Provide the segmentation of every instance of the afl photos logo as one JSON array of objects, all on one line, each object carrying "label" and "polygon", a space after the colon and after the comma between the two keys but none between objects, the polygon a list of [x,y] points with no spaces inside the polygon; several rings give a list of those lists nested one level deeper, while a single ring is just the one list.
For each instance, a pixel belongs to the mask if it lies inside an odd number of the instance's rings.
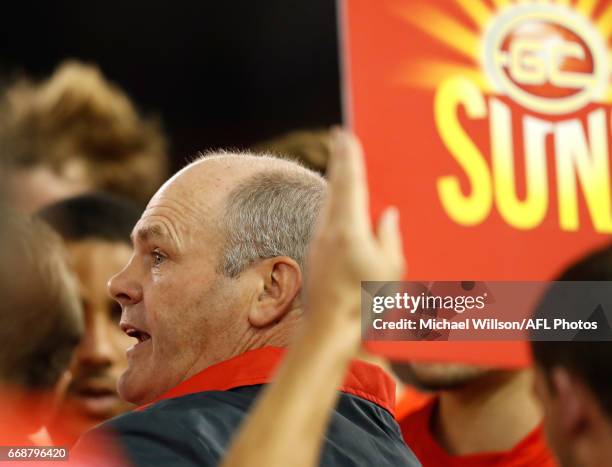
[{"label": "afl photos logo", "polygon": [[482,57],[485,73],[497,92],[505,95],[525,108],[538,113],[557,115],[573,113],[588,104],[603,99],[608,88],[610,72],[606,45],[599,34],[583,16],[563,6],[550,4],[524,4],[511,7],[503,11],[491,22],[484,35]]}]

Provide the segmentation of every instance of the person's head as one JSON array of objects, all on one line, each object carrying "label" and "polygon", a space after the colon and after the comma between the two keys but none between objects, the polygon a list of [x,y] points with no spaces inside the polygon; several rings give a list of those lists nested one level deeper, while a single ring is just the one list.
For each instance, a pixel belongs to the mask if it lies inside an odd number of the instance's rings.
[{"label": "person's head", "polygon": [[[2,207],[0,213],[0,294],[2,301],[0,308],[0,386],[32,394],[52,396],[67,370],[75,348],[81,336],[83,326],[76,285],[67,267],[60,239],[50,228],[40,221]],[[37,431],[50,410],[49,400],[43,398],[40,407],[30,406],[27,414],[23,414],[31,423],[31,431]]]},{"label": "person's head", "polygon": [[165,178],[167,168],[165,139],[156,120],[141,118],[127,96],[118,88],[107,81],[96,67],[71,61],[61,64],[49,79],[35,84],[27,80],[20,80],[6,90],[0,109],[0,160],[6,173],[6,183],[4,187],[8,201],[21,210],[31,213],[47,204],[87,191],[104,191],[129,198],[144,205]]},{"label": "person's head", "polygon": [[50,205],[38,214],[62,236],[67,250],[69,263],[77,276],[85,324],[85,332],[78,346],[71,366],[72,380],[56,420],[61,426],[62,435],[76,439],[82,432],[103,421],[127,410],[130,406],[119,398],[116,388],[119,377],[127,367],[126,351],[132,341],[119,327],[121,312],[119,304],[108,295],[107,283],[111,276],[122,269],[129,260],[132,253],[130,234],[142,211],[130,202],[103,195],[84,195]]},{"label": "person's head", "polygon": [[[612,465],[612,341],[592,342],[533,341],[532,347],[536,368],[535,390],[543,405],[546,433],[562,465]],[[571,266],[560,275],[558,281],[612,281],[612,246],[608,246],[589,255]],[[547,313],[544,304],[555,292],[553,287],[544,298],[536,313]],[[576,308],[582,304],[577,300]]]},{"label": "person's head", "polygon": [[127,400],[137,403],[148,402],[204,368],[249,350],[268,345],[285,345],[301,313],[299,299],[307,248],[326,190],[324,178],[294,163],[273,157],[222,153],[199,159],[171,178],[153,197],[133,231],[134,255],[123,271],[109,282],[110,294],[123,305],[122,328],[139,341],[128,352],[129,367],[119,382],[120,394]]}]

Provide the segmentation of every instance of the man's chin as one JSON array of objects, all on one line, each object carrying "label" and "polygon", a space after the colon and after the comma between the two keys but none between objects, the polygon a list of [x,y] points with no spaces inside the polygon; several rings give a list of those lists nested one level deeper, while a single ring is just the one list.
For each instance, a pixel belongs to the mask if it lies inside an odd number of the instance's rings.
[{"label": "man's chin", "polygon": [[130,369],[128,369],[120,376],[117,387],[118,394],[123,400],[139,406],[151,401],[147,400],[146,385],[138,383],[140,379],[145,379],[136,374]]}]

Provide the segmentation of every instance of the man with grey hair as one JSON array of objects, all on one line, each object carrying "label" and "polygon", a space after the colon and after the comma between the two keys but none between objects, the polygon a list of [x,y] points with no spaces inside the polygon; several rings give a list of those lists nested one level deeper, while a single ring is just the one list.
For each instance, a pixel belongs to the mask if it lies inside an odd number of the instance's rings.
[{"label": "man with grey hair", "polygon": [[[210,466],[219,464],[235,430],[240,425],[260,390],[269,382],[302,321],[304,306],[301,294],[308,248],[327,190],[326,181],[317,174],[292,162],[269,156],[222,153],[198,159],[172,177],[153,197],[133,231],[134,254],[126,267],[109,281],[109,292],[122,306],[121,328],[138,342],[127,351],[129,365],[117,385],[122,398],[142,406],[134,412],[111,420],[85,435],[75,450],[77,456],[89,446],[115,434],[128,461],[139,466]],[[394,382],[378,367],[354,360],[340,389],[338,404],[331,416],[321,459],[321,465],[417,465],[416,459],[403,442],[393,415]],[[337,302],[332,287],[325,301],[330,308]],[[337,132],[337,139],[349,138],[344,132]]]}]

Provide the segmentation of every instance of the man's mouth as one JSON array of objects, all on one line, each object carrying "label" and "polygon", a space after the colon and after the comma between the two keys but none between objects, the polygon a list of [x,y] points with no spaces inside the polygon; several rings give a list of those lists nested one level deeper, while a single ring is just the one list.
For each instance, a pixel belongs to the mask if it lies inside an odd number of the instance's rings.
[{"label": "man's mouth", "polygon": [[137,339],[139,343],[141,343],[151,339],[151,335],[146,332],[139,329],[132,325],[124,323],[120,323],[120,326],[124,333],[125,333],[129,336]]},{"label": "man's mouth", "polygon": [[127,350],[127,355],[130,356],[134,351],[143,346],[151,340],[151,335],[148,333],[130,324],[124,323],[120,323],[121,329],[130,337],[136,338],[138,342]]},{"label": "man's mouth", "polygon": [[129,329],[125,331],[128,336],[136,338],[139,342],[140,343],[144,342],[150,339],[152,337],[147,333],[134,328],[129,328]]}]

